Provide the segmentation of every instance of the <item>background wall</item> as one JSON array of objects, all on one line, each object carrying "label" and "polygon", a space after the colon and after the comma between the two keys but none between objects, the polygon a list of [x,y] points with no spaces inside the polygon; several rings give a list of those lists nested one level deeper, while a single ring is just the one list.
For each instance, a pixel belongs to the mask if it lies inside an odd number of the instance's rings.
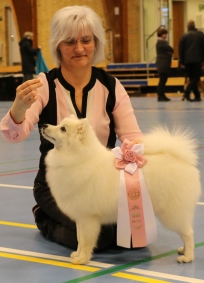
[{"label": "background wall", "polygon": [[[186,19],[187,21],[191,19],[195,20],[196,26],[203,31],[204,31],[204,1],[202,0],[198,0],[190,1],[192,0],[187,0],[186,11]],[[202,10],[200,10],[200,9],[202,5]],[[186,26],[185,29],[186,31]]]},{"label": "background wall", "polygon": [[[5,6],[10,6],[16,20],[16,24],[18,37],[18,43],[24,32],[28,30],[32,30],[36,36],[34,38],[34,46],[41,45],[42,47],[42,52],[46,62],[51,69],[53,66],[52,59],[50,55],[49,44],[50,21],[56,10],[69,5],[85,5],[89,6],[97,12],[101,18],[105,29],[112,30],[113,46],[111,50],[111,44],[107,44],[106,49],[106,62],[139,62],[141,59],[141,33],[140,4],[140,0],[115,0],[111,1],[107,0],[57,0],[25,0],[13,0],[0,0],[0,17],[2,17],[2,22],[0,19],[0,40],[3,44],[2,61],[0,57],[0,66],[4,66],[8,65],[7,55],[8,51],[6,44],[6,25],[4,15]],[[117,19],[114,8],[120,7],[120,14]],[[106,34],[110,35],[110,32]],[[111,57],[111,52],[113,53]]]},{"label": "background wall", "polygon": [[[121,43],[117,44],[117,39],[115,38],[117,31],[115,31],[114,21],[108,20],[109,15],[113,14],[114,4],[111,0],[112,7],[110,7],[110,2],[103,0],[74,0],[61,0],[60,2],[56,0],[37,0],[37,14],[38,44],[42,46],[42,51],[46,62],[48,66],[52,67],[52,60],[49,51],[49,35],[50,21],[56,10],[69,5],[86,5],[91,7],[101,18],[105,29],[114,30],[112,35],[114,42],[112,51],[110,50],[111,46],[107,43],[106,52],[106,62],[114,62],[114,56],[109,56],[111,52],[116,53],[124,53],[126,50],[120,50],[122,47]],[[127,10],[128,16],[125,23],[127,27],[125,43],[127,46],[127,56],[125,56],[125,62],[139,62],[141,58],[140,56],[141,52],[141,44],[140,27],[141,23],[140,18],[140,0],[116,0],[115,3],[115,7],[119,6],[119,1],[121,6],[125,2],[127,6]],[[122,62],[123,58],[119,61]],[[120,24],[122,25],[122,21]],[[120,11],[121,14],[121,8]]]}]

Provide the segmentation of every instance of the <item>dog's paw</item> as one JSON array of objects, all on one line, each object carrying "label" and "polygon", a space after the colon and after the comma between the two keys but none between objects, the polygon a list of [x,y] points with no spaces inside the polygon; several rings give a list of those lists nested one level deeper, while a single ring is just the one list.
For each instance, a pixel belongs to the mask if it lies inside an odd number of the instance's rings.
[{"label": "dog's paw", "polygon": [[184,255],[184,247],[181,247],[177,249],[177,252],[182,255]]},{"label": "dog's paw", "polygon": [[79,256],[79,254],[76,250],[75,252],[72,252],[70,256],[72,259],[73,259]]},{"label": "dog's paw", "polygon": [[72,256],[72,263],[77,265],[80,264],[84,264],[88,263],[89,259],[87,261],[87,258],[82,256],[77,256],[73,258]]},{"label": "dog's paw", "polygon": [[177,259],[178,262],[181,263],[188,263],[193,261],[194,259],[194,257],[193,256],[189,256],[181,255],[183,256],[179,256]]}]

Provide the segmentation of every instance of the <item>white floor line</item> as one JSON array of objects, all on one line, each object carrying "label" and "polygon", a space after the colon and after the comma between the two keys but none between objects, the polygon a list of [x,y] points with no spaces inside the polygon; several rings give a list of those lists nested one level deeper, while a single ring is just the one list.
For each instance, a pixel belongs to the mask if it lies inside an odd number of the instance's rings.
[{"label": "white floor line", "polygon": [[[2,247],[0,247],[0,252],[3,252],[15,254],[19,255],[30,256],[47,259],[54,260],[62,261],[71,263],[71,258],[69,257],[60,256],[56,255],[40,253],[28,251],[23,250],[13,249]],[[91,261],[86,265],[97,267],[104,268],[108,268],[113,266],[115,265],[109,264],[98,262]]]},{"label": "white floor line", "polygon": [[0,187],[5,187],[14,188],[29,189],[33,189],[33,187],[29,186],[22,186],[16,185],[4,184],[0,184]]},{"label": "white floor line", "polygon": [[149,271],[135,268],[131,268],[131,269],[126,270],[126,272],[130,272],[135,274],[141,274],[145,276],[150,276],[165,279],[177,280],[178,281],[188,283],[204,283],[204,280],[192,278],[180,276],[178,276],[170,274],[157,272]]}]

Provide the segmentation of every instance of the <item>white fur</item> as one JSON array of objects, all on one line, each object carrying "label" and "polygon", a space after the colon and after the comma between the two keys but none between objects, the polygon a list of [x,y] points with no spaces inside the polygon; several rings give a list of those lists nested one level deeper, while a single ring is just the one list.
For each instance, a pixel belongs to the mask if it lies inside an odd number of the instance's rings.
[{"label": "white fur", "polygon": [[[114,157],[113,153],[99,142],[94,132],[87,119],[83,119],[79,120],[75,117],[66,118],[57,126],[47,125],[43,128],[42,133],[44,137],[55,145],[54,149],[50,150],[46,157],[47,172],[46,177],[52,193],[60,209],[73,220],[76,222],[77,228],[78,247],[77,251],[71,254],[73,264],[83,264],[89,261],[97,241],[100,230],[101,224],[116,223],[117,217],[118,194],[119,184],[119,170],[114,167]],[[179,234],[184,243],[184,247],[179,248],[178,252],[182,255],[177,258],[178,262],[191,262],[194,258],[194,246],[193,227],[194,211],[201,192],[200,178],[198,169],[195,167],[197,163],[197,156],[195,152],[196,144],[191,138],[189,134],[177,131],[172,134],[166,129],[162,128],[156,128],[155,130],[144,136],[144,155],[147,161],[146,165],[142,168],[150,195],[155,213],[162,223],[168,228]]]}]

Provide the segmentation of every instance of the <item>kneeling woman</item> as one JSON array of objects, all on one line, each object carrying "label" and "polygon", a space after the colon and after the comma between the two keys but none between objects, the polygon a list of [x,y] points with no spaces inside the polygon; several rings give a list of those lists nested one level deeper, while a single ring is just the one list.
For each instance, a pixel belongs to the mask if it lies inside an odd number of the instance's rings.
[{"label": "kneeling woman", "polygon": [[[5,139],[14,143],[20,142],[27,138],[37,122],[40,131],[44,123],[48,124],[57,125],[66,117],[73,114],[79,118],[87,118],[93,127],[100,142],[109,148],[114,148],[117,137],[122,143],[125,138],[132,140],[139,138],[143,135],[138,126],[129,97],[119,80],[111,76],[103,70],[92,66],[104,60],[105,33],[101,20],[95,12],[86,6],[68,6],[56,12],[51,22],[50,45],[54,62],[57,67],[46,73],[40,73],[38,79],[28,80],[17,88],[16,97],[11,109],[1,121],[1,131]],[[41,135],[41,143],[40,147],[41,155],[39,169],[34,182],[34,197],[37,203],[33,208],[36,225],[44,236],[50,240],[67,246],[73,249],[77,248],[76,224],[59,210],[47,184],[45,176],[46,169],[44,161],[47,152],[54,147],[50,142],[44,140]],[[97,245],[98,251],[106,249],[115,244],[116,237],[115,235],[116,225],[103,225]]]}]

